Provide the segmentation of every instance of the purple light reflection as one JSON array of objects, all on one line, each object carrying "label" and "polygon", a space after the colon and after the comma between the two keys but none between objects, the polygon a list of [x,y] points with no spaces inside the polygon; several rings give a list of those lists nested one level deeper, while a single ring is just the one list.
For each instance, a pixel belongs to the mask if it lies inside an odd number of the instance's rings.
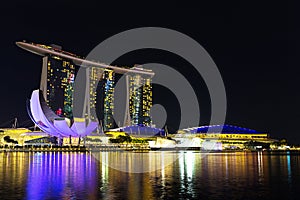
[{"label": "purple light reflection", "polygon": [[50,198],[61,199],[85,199],[89,196],[92,200],[96,195],[98,185],[97,180],[97,166],[96,162],[90,154],[86,153],[77,154],[73,153],[53,152],[47,153],[34,153],[31,155],[26,189],[26,199],[46,199]]}]

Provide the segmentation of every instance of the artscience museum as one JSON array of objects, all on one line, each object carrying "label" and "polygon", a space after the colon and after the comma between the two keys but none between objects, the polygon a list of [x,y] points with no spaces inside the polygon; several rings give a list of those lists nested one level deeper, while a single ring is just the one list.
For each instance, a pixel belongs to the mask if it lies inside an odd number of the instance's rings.
[{"label": "artscience museum", "polygon": [[60,137],[83,137],[91,134],[98,126],[98,122],[91,121],[87,126],[85,118],[78,118],[74,117],[74,119],[70,119],[65,117],[61,117],[56,114],[50,109],[46,103],[40,90],[34,90],[30,99],[27,104],[27,110],[33,122],[43,131],[53,136]]}]

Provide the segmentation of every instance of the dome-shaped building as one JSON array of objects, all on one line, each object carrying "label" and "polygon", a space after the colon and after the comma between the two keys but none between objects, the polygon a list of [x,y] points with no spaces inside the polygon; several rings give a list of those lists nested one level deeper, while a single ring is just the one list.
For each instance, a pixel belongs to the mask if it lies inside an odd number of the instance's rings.
[{"label": "dome-shaped building", "polygon": [[139,136],[143,137],[158,136],[163,136],[165,135],[165,131],[162,129],[154,127],[151,127],[143,125],[129,125],[131,126],[127,126],[114,129],[111,129],[111,131],[119,131],[127,133],[129,135]]},{"label": "dome-shaped building", "polygon": [[226,134],[231,133],[246,134],[263,133],[252,129],[245,128],[232,125],[209,125],[207,126],[203,126],[190,128],[184,129],[182,130],[191,133],[228,133]]}]

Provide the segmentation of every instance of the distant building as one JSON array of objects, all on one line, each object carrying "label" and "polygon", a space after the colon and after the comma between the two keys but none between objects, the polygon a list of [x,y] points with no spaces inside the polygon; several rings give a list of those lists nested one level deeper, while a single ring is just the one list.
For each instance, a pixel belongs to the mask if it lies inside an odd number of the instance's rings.
[{"label": "distant building", "polygon": [[144,83],[142,92],[142,114],[143,124],[147,126],[150,126],[152,122],[150,114],[150,110],[153,104],[152,95],[152,88],[151,79],[149,76],[144,78]]},{"label": "distant building", "polygon": [[129,90],[129,109],[131,125],[141,125],[150,126],[151,124],[150,110],[152,106],[152,92],[151,77],[150,77],[143,75],[136,74],[134,75],[127,75],[129,76],[128,80]]},{"label": "distant building", "polygon": [[105,69],[103,75],[103,79],[105,83],[103,85],[103,95],[104,99],[103,106],[103,126],[104,130],[108,130],[109,129],[114,128],[115,124],[113,116],[114,106],[114,83],[115,79],[114,72],[111,70]]},{"label": "distant building", "polygon": [[89,104],[87,113],[89,118],[93,121],[97,121],[98,120],[97,113],[97,107],[96,109],[97,101],[97,93],[99,90],[99,82],[103,80],[103,71],[105,70],[95,67],[91,67],[87,69],[87,71],[89,79],[89,98],[87,103]]},{"label": "distant building", "polygon": [[[43,65],[41,83],[40,89],[43,91],[43,95],[50,108],[58,115],[63,117],[72,118],[73,95],[74,87],[74,82],[79,66],[75,65],[71,59],[67,59],[56,55],[46,54],[43,59]],[[93,121],[100,119],[104,130],[115,128],[116,124],[113,118],[114,106],[114,96],[115,72],[110,69],[104,69],[97,67],[89,66],[85,71],[90,80],[87,80],[87,89],[86,94],[88,98],[84,100],[85,107],[84,111],[89,119]],[[151,75],[130,73],[127,75],[128,99],[127,110],[129,110],[128,115],[129,123],[126,125],[140,125],[151,126],[151,121],[150,110],[152,106],[152,92]],[[145,72],[150,72],[152,71],[139,67],[132,68]],[[54,47],[43,46],[46,48],[52,48]],[[55,49],[61,51],[61,47]],[[100,101],[101,105],[96,106]],[[70,55],[75,56],[75,55],[70,53]]]},{"label": "distant building", "polygon": [[[43,95],[48,105],[58,116],[65,117],[72,119],[73,117],[73,101],[74,83],[77,72],[80,66],[76,65],[70,60],[57,56],[47,55],[43,59],[43,65],[40,89],[43,91]],[[113,102],[114,90],[114,71],[107,69],[103,69],[95,67],[90,67],[86,69],[88,79],[87,82],[89,93],[88,91],[87,107],[86,112],[90,120],[97,121],[101,112],[103,126],[106,129],[113,128],[114,124],[113,117],[113,112],[114,106]],[[97,110],[96,106],[97,102],[97,96],[103,98],[102,104],[99,108],[102,110]]]},{"label": "distant building", "polygon": [[[62,47],[57,45],[46,45],[22,42],[16,42],[18,46],[33,53],[43,56],[43,64],[41,78],[40,89],[45,100],[45,102],[55,114],[57,116],[70,119],[69,125],[74,124],[74,116],[81,118],[85,118],[87,122],[96,121],[100,120],[104,130],[108,130],[116,126],[113,116],[114,108],[114,95],[115,73],[123,74],[127,73],[130,75],[126,75],[127,85],[126,113],[125,114],[124,124],[135,125],[140,125],[151,126],[150,108],[152,107],[152,90],[151,79],[154,75],[154,72],[137,66],[132,68],[128,68],[113,66],[97,62],[84,59],[74,54],[62,50]],[[74,100],[74,82],[76,78],[85,81],[85,93],[78,98],[81,102],[76,105],[76,112],[73,108]],[[78,73],[79,67],[79,63],[83,64],[83,75]],[[52,129],[50,130],[55,135]],[[99,99],[101,101],[99,106]]]},{"label": "distant building", "polygon": [[113,129],[109,130],[115,132],[123,132],[129,135],[137,137],[146,137],[161,136],[165,136],[165,130],[159,128],[146,126],[140,125],[129,125],[131,126],[120,127]]},{"label": "distant building", "polygon": [[191,134],[204,140],[214,143],[218,142],[222,144],[222,149],[230,149],[237,148],[242,149],[252,144],[261,144],[259,146],[265,146],[265,143],[268,147],[272,143],[278,140],[270,138],[269,134],[264,132],[260,132],[255,130],[236,126],[230,125],[211,125],[209,126],[204,126],[189,128],[178,131],[177,135],[184,134]]},{"label": "distant building", "polygon": [[43,91],[43,95],[49,107],[58,115],[64,117],[71,118],[73,117],[72,112],[74,83],[75,77],[75,66],[72,61],[66,60],[56,56],[49,55],[43,58],[43,65],[41,83],[41,90]]}]

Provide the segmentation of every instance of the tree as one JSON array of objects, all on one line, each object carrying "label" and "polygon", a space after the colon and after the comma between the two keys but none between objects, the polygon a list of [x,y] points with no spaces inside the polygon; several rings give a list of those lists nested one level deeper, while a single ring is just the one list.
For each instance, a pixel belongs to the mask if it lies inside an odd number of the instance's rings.
[{"label": "tree", "polygon": [[283,138],[283,139],[280,140],[280,144],[283,145],[287,145],[287,140]]},{"label": "tree", "polygon": [[119,143],[125,143],[123,142],[129,143],[133,140],[132,139],[129,135],[126,135],[122,136],[124,135],[120,135],[116,138],[119,139]]},{"label": "tree", "polygon": [[11,140],[10,137],[11,136],[6,136],[2,139],[4,139],[4,141],[9,142]]},{"label": "tree", "polygon": [[3,138],[5,142],[9,143],[18,144],[18,142],[17,141],[10,138],[10,136],[6,136]]},{"label": "tree", "polygon": [[119,135],[118,137],[114,139],[115,138],[110,138],[109,140],[113,143],[124,143],[124,142],[128,143],[132,142],[132,138],[128,135]]}]

